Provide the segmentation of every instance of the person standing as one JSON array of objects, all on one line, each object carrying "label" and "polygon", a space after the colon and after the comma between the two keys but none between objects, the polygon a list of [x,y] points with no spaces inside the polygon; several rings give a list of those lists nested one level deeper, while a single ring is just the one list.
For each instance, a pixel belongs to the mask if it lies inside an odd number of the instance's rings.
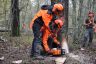
[{"label": "person standing", "polygon": [[84,39],[81,50],[84,50],[85,45],[86,46],[90,46],[92,44],[93,36],[94,29],[93,28],[95,24],[94,17],[94,13],[93,12],[89,12],[88,15],[88,19],[85,20],[84,25],[86,28],[85,34],[84,35]]}]

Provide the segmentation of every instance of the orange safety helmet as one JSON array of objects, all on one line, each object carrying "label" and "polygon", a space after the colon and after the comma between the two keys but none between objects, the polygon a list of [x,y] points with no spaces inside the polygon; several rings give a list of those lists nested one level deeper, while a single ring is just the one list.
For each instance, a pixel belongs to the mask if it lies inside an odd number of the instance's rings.
[{"label": "orange safety helmet", "polygon": [[52,11],[56,11],[57,10],[62,11],[64,9],[62,4],[58,3],[59,4],[54,4]]},{"label": "orange safety helmet", "polygon": [[55,23],[59,26],[57,27],[60,28],[63,26],[63,21],[59,19],[58,19],[56,21],[55,19]]}]

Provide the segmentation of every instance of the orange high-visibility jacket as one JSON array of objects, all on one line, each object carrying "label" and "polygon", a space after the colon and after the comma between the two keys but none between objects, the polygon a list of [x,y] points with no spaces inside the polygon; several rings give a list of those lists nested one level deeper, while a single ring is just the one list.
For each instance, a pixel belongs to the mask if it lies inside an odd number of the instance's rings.
[{"label": "orange high-visibility jacket", "polygon": [[32,27],[35,21],[38,17],[42,17],[42,19],[44,23],[44,24],[49,31],[50,31],[49,24],[51,21],[53,16],[50,14],[48,14],[48,10],[42,10],[42,9],[38,12],[37,13],[34,17],[30,23],[30,29],[32,29]]}]

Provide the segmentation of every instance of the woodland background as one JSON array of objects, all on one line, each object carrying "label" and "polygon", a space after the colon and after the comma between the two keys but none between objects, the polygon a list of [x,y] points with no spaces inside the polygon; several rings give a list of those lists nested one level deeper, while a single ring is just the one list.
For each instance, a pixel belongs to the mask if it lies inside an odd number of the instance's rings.
[{"label": "woodland background", "polygon": [[[31,46],[33,38],[33,34],[31,29],[29,29],[29,24],[32,19],[37,11],[39,10],[42,5],[47,4],[45,5],[49,5],[53,2],[57,3],[58,2],[62,2],[64,5],[64,23],[65,21],[62,32],[63,36],[68,38],[68,43],[70,51],[73,52],[73,51],[78,54],[78,53],[82,54],[81,53],[78,49],[79,49],[82,42],[85,30],[85,28],[83,24],[85,19],[87,18],[88,14],[89,11],[93,11],[95,15],[95,20],[96,18],[96,0],[0,0],[0,56],[6,56],[5,60],[3,61],[6,61],[1,63],[4,64],[10,64],[12,60],[22,59],[23,61],[24,59],[23,64],[30,64],[32,62],[29,57]],[[86,53],[85,56],[86,56],[91,59],[93,59],[93,61],[89,61],[94,63],[96,58],[95,59],[96,55],[96,35],[94,32],[94,36],[93,45],[90,47],[92,48],[88,47],[88,50],[82,53]],[[88,56],[86,54],[90,52],[92,53],[90,54],[94,56],[90,56],[89,57],[90,53]],[[70,61],[68,64],[70,63],[71,64]],[[78,61],[77,64],[79,64]]]}]

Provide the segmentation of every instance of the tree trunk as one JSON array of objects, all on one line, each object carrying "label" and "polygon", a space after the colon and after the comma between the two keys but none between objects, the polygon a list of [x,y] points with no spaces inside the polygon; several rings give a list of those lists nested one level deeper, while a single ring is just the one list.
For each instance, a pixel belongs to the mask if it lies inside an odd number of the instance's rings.
[{"label": "tree trunk", "polygon": [[12,36],[19,36],[20,34],[20,28],[19,15],[19,1],[17,0],[11,0],[11,10],[12,16],[11,14],[12,22]]},{"label": "tree trunk", "polygon": [[96,0],[93,0],[92,5],[93,3],[92,8],[93,12],[94,10],[95,6],[94,8],[96,1]]},{"label": "tree trunk", "polygon": [[69,9],[68,11],[69,4],[69,0],[63,0],[64,6],[64,21],[65,19],[64,24],[64,29],[62,29],[66,31],[64,31],[64,35],[68,40],[68,34],[67,36],[68,30],[68,13]]},{"label": "tree trunk", "polygon": [[73,30],[74,34],[73,32],[73,42],[77,41],[76,40],[76,28],[77,30],[76,26],[77,28],[76,22],[77,24],[76,20],[77,22],[76,18],[77,20],[76,16],[76,12],[77,14],[76,9],[76,0],[72,0],[73,7],[73,11],[71,12],[73,12],[72,16],[72,20]]}]

